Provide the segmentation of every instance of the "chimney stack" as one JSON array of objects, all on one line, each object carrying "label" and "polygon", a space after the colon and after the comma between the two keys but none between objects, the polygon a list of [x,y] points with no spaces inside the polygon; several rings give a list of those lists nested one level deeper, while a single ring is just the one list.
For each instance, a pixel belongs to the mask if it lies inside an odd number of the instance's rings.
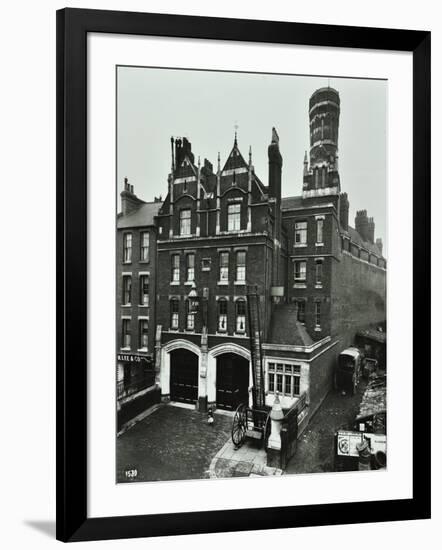
[{"label": "chimney stack", "polygon": [[361,210],[356,212],[355,223],[355,228],[361,237],[363,241],[367,242],[369,239],[368,231],[369,223],[366,210]]},{"label": "chimney stack", "polygon": [[134,193],[134,186],[129,183],[127,176],[124,179],[124,190],[120,193],[121,201],[121,209],[123,215],[128,215],[139,207],[142,202]]},{"label": "chimney stack", "polygon": [[375,227],[374,219],[375,218],[372,217],[368,218],[368,241],[373,244],[374,243]]},{"label": "chimney stack", "polygon": [[381,238],[377,238],[376,240],[376,244],[382,256],[383,252],[383,243]]}]

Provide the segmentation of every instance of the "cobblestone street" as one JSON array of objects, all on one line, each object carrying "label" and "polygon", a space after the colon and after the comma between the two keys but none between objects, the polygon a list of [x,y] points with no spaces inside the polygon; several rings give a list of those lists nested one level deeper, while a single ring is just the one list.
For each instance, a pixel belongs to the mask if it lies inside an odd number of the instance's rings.
[{"label": "cobblestone street", "polygon": [[[208,471],[212,459],[230,437],[231,417],[217,414],[213,425],[207,424],[207,415],[192,410],[170,406],[161,406],[160,408],[142,420],[117,439],[117,482],[189,479],[200,479],[209,477]],[[138,471],[136,477],[126,478],[125,471],[130,469]]]},{"label": "cobblestone street", "polygon": [[354,397],[348,394],[344,395],[333,390],[328,394],[321,406],[298,441],[296,453],[289,463],[283,474],[317,473],[334,471],[334,435],[337,429],[355,418],[367,383],[362,380]]}]

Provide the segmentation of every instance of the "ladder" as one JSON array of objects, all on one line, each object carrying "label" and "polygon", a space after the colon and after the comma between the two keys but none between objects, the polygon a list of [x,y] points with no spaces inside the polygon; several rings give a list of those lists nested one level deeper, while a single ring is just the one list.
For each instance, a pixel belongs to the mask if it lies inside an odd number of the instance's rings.
[{"label": "ladder", "polygon": [[250,347],[252,365],[253,385],[252,393],[253,405],[253,409],[261,409],[265,407],[265,396],[264,379],[262,359],[261,331],[259,307],[259,297],[257,285],[248,285],[247,290],[248,317],[249,325]]}]

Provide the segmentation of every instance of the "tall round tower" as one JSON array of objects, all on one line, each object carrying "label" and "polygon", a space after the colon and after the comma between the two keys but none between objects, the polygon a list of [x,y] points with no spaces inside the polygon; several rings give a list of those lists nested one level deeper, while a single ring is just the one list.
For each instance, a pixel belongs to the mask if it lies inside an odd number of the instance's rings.
[{"label": "tall round tower", "polygon": [[333,166],[336,161],[338,150],[339,118],[340,114],[340,100],[339,93],[333,88],[327,87],[316,90],[310,98],[309,107],[310,131],[310,163],[312,167],[316,165],[326,163]]},{"label": "tall round tower", "polygon": [[315,91],[309,99],[310,147],[309,163],[304,158],[304,170],[303,193],[308,196],[330,194],[337,194],[340,189],[340,185],[338,169],[338,139],[339,133],[340,99],[339,94],[334,88],[324,87]]}]

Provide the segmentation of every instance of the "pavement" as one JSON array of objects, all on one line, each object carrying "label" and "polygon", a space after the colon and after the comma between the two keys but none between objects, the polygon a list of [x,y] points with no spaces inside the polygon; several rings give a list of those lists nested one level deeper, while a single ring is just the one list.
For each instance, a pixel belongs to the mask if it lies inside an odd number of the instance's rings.
[{"label": "pavement", "polygon": [[295,454],[289,462],[283,475],[294,474],[328,472],[334,472],[334,434],[340,427],[353,421],[358,411],[361,400],[367,384],[362,378],[354,397],[348,393],[344,395],[340,392],[333,390],[329,393],[303,433],[299,439]]},{"label": "pavement", "polygon": [[247,441],[236,451],[231,440],[232,413],[221,411],[215,411],[213,424],[207,424],[207,415],[185,407],[184,405],[161,405],[147,416],[141,416],[139,421],[130,427],[117,438],[117,482],[155,481],[262,476],[281,475],[282,471],[275,468],[269,468],[266,464],[266,453],[256,441]]},{"label": "pavement", "polygon": [[233,443],[230,438],[215,456],[210,464],[209,474],[211,478],[250,477],[281,475],[283,471],[276,468],[268,467],[266,463],[267,457],[265,450],[257,443],[253,440],[245,442],[239,449],[235,449]]},{"label": "pavement", "polygon": [[211,425],[207,423],[207,415],[194,410],[168,405],[163,405],[117,438],[117,482],[200,479],[209,478],[209,469],[212,459],[223,446],[230,436],[231,426],[231,417],[215,414],[215,422]]},{"label": "pavement", "polygon": [[213,424],[207,424],[207,415],[182,406],[162,405],[117,438],[117,482],[154,481],[267,476],[327,472],[334,472],[334,435],[337,429],[353,420],[357,412],[366,384],[362,381],[355,396],[334,391],[330,392],[298,441],[297,451],[284,472],[266,466],[266,453],[255,440],[247,441],[236,451],[230,437],[232,420],[232,414],[220,411],[215,412]]}]

